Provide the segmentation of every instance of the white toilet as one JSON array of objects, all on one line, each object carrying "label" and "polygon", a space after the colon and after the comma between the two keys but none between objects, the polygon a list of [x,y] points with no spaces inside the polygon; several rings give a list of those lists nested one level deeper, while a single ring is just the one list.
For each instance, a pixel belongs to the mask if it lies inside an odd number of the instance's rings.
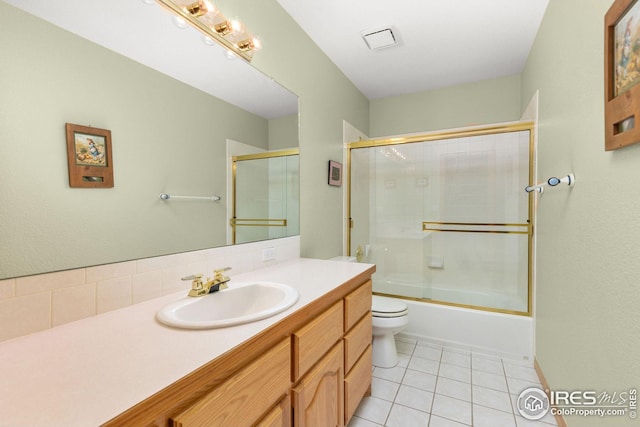
[{"label": "white toilet", "polygon": [[408,325],[408,308],[407,304],[397,299],[373,295],[372,298],[372,322],[373,336],[372,361],[374,366],[388,368],[396,366],[398,362],[398,356],[394,336]]}]

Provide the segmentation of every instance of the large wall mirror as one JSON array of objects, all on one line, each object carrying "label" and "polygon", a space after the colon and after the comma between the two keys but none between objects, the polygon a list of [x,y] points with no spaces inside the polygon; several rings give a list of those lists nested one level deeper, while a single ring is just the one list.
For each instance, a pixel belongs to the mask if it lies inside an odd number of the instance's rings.
[{"label": "large wall mirror", "polygon": [[[298,101],[296,96],[243,60],[228,58],[221,46],[204,44],[197,30],[174,27],[170,14],[157,4],[138,0],[0,0],[0,51],[4,56],[0,77],[0,279],[222,246],[228,244],[230,202],[228,172],[233,156],[244,153],[229,152],[230,143],[253,147],[258,153],[296,149],[298,145]],[[111,131],[114,188],[73,188],[69,186],[65,122]],[[161,200],[160,193],[175,195],[220,196],[221,200]]]}]

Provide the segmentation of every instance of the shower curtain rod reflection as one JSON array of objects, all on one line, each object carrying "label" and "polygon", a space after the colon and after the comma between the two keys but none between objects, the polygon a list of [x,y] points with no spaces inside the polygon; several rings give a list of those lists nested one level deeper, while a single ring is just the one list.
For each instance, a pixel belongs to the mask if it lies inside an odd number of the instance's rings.
[{"label": "shower curtain rod reflection", "polygon": [[160,193],[159,198],[166,201],[174,199],[187,200],[198,200],[213,201],[217,201],[221,200],[221,197],[216,195],[210,196],[184,196],[170,195],[166,193]]}]

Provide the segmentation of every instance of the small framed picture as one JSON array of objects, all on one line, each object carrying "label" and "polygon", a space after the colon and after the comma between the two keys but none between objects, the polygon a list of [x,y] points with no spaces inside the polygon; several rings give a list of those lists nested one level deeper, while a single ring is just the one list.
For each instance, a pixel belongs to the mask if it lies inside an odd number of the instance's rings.
[{"label": "small framed picture", "polygon": [[91,188],[110,188],[114,186],[111,140],[111,132],[108,130],[66,123],[66,131],[67,149],[70,187]]},{"label": "small framed picture", "polygon": [[614,150],[640,142],[640,84],[640,6],[640,2],[636,0],[615,0],[605,16],[605,62],[604,66],[605,84],[605,151]]},{"label": "small framed picture", "polygon": [[338,186],[338,187],[342,185],[342,164],[336,161],[329,161],[328,180],[328,184],[334,186]]}]

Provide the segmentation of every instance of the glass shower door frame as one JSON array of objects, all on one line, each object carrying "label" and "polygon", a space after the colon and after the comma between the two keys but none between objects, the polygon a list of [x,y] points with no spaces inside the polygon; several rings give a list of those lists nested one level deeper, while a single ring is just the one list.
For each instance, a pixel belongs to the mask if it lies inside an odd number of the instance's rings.
[{"label": "glass shower door frame", "polygon": [[282,157],[295,156],[299,155],[299,149],[290,149],[285,150],[272,151],[254,154],[236,156],[232,157],[232,216],[229,222],[232,230],[231,236],[233,245],[237,243],[237,227],[287,227],[287,218],[237,218],[238,209],[237,174],[238,162],[262,159],[278,158]]},{"label": "glass shower door frame", "polygon": [[[376,147],[383,147],[413,143],[438,141],[459,138],[525,131],[529,131],[529,158],[528,185],[534,185],[535,175],[535,123],[527,121],[504,124],[500,124],[441,131],[413,135],[404,137],[363,140],[347,144],[346,164],[348,173],[347,188],[347,228],[346,239],[347,255],[351,256],[353,220],[352,215],[352,150],[356,149]],[[535,195],[531,191],[528,195],[528,222],[513,224],[482,224],[473,232],[492,233],[527,234],[528,257],[527,262],[527,290],[528,298],[526,311],[519,311],[462,304],[458,303],[392,295],[396,297],[425,302],[511,314],[527,316],[532,316],[533,284],[534,230],[535,218],[534,199]],[[475,224],[442,224],[444,228],[438,227],[437,223],[423,222],[423,230],[437,228],[431,231],[471,231]],[[487,226],[498,226],[499,230],[487,228]]]}]

